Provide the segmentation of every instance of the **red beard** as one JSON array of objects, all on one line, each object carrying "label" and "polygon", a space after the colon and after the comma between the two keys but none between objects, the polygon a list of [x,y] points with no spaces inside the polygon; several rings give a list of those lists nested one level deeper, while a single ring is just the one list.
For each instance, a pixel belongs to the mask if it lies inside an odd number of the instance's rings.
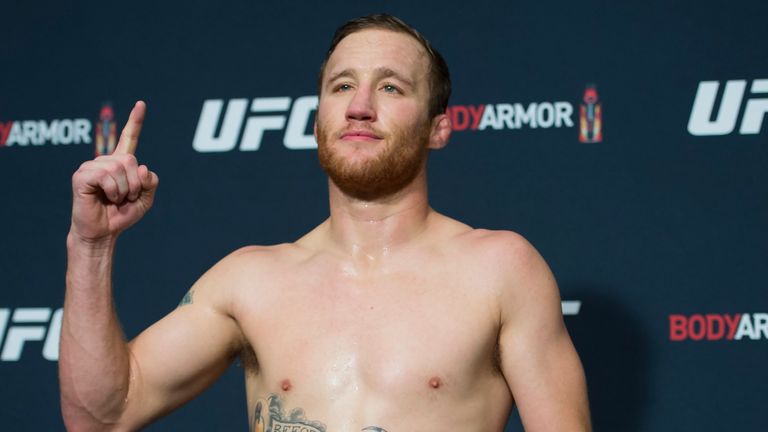
[{"label": "red beard", "polygon": [[[332,135],[321,122],[317,123],[318,155],[320,164],[332,181],[342,192],[351,197],[363,201],[376,201],[393,195],[400,191],[414,180],[426,161],[430,128],[430,123],[425,121],[410,134],[398,128],[391,134],[373,130],[388,146],[374,159],[351,165],[331,149],[331,139],[340,139],[342,132]],[[371,145],[383,145],[378,143]]]}]

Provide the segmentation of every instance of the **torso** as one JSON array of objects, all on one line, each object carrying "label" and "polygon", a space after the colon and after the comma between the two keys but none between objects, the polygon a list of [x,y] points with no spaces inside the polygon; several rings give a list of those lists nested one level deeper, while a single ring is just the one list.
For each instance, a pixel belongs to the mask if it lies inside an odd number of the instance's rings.
[{"label": "torso", "polygon": [[407,431],[503,431],[513,400],[498,364],[499,305],[490,269],[482,265],[481,232],[454,226],[449,236],[422,247],[391,251],[386,269],[353,267],[344,257],[299,243],[263,248],[244,253],[241,259],[254,261],[254,266],[238,279],[231,310],[248,342],[243,354],[251,431],[263,431],[280,432],[307,431],[346,432],[366,430],[394,432]]}]

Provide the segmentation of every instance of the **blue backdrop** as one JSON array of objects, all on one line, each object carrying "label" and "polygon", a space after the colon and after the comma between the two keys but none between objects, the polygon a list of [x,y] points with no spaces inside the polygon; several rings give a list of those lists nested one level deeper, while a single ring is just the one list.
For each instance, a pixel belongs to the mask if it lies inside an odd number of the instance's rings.
[{"label": "blue backdrop", "polygon": [[[766,273],[768,266],[768,121],[764,121],[768,108],[768,2],[631,2],[349,2],[333,0],[314,4],[188,1],[183,3],[19,2],[2,6],[0,82],[0,319],[0,429],[12,431],[62,430],[55,363],[65,266],[65,237],[69,225],[71,173],[102,146],[108,147],[112,127],[118,134],[135,99],[148,101],[148,113],[137,156],[159,174],[162,186],[150,215],[121,238],[114,275],[117,306],[127,335],[131,337],[173,309],[190,285],[219,258],[242,245],[275,243],[294,240],[327,217],[326,180],[307,144],[318,68],[335,28],[348,19],[381,10],[398,15],[419,29],[445,55],[455,84],[450,111],[457,126],[449,147],[430,156],[430,192],[434,208],[474,226],[518,231],[535,244],[554,271],[569,307],[566,322],[585,366],[596,431],[763,431],[768,427],[768,301]],[[242,371],[236,364],[208,392],[146,430],[246,430],[247,419]],[[507,431],[522,430],[514,413]]]}]

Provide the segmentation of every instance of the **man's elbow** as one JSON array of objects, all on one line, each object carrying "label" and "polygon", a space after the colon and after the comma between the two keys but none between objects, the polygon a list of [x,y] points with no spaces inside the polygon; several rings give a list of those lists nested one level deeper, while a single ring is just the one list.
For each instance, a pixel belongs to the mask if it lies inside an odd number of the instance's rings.
[{"label": "man's elbow", "polygon": [[114,432],[128,429],[121,429],[116,423],[103,421],[102,422],[82,408],[69,406],[62,402],[62,415],[64,424],[67,431],[72,432]]},{"label": "man's elbow", "polygon": [[[115,409],[107,410],[90,407],[86,404],[67,396],[63,391],[61,397],[61,409],[62,417],[66,430],[72,432],[114,432],[136,430],[123,424],[121,420],[122,409],[119,410]],[[124,404],[120,404],[123,409]]]}]

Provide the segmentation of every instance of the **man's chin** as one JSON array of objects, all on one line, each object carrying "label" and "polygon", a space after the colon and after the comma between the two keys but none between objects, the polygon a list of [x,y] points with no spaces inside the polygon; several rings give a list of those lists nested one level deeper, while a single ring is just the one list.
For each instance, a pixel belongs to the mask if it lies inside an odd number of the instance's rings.
[{"label": "man's chin", "polygon": [[337,163],[343,166],[345,170],[362,170],[367,166],[373,164],[379,157],[379,153],[368,150],[366,151],[356,151],[345,154],[338,154],[334,157],[339,161]]},{"label": "man's chin", "polygon": [[407,187],[411,183],[418,173],[418,167],[414,166],[411,170],[403,171],[384,164],[377,160],[373,160],[355,165],[346,163],[340,170],[326,171],[334,185],[347,196],[362,201],[381,201],[396,195]]},{"label": "man's chin", "polygon": [[404,188],[391,188],[383,189],[377,184],[369,184],[349,182],[342,184],[335,181],[331,180],[344,195],[352,199],[360,201],[369,202],[382,201],[395,195]]},{"label": "man's chin", "polygon": [[380,157],[383,152],[386,151],[387,145],[386,141],[382,140],[372,141],[349,141],[339,140],[335,145],[333,151],[337,157],[349,163],[354,165],[374,160]]}]

